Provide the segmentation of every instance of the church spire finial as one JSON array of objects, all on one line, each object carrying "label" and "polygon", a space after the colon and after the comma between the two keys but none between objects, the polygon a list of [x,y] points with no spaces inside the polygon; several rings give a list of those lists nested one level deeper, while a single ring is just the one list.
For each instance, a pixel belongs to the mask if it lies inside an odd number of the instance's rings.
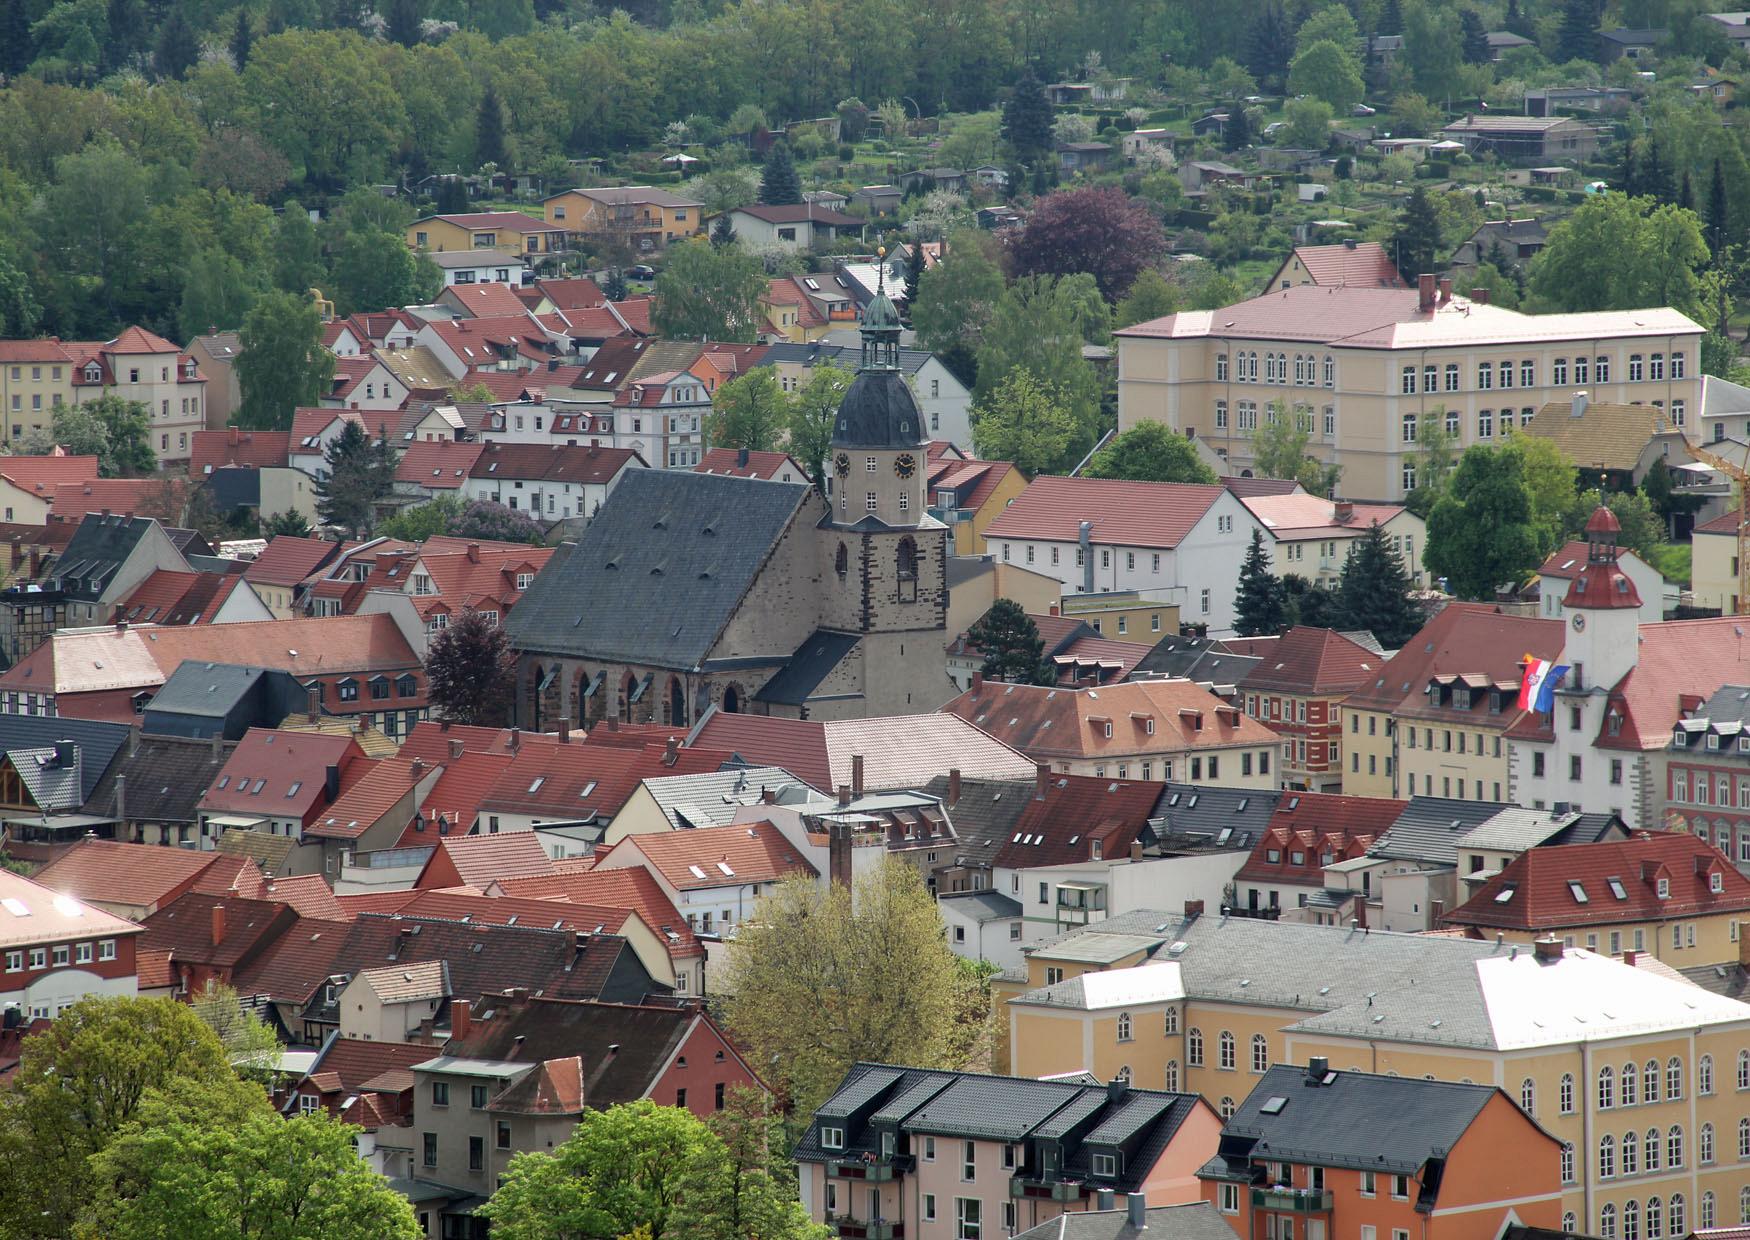
[{"label": "church spire finial", "polygon": [[897,310],[885,289],[885,246],[877,249],[877,290],[864,311],[860,328],[862,341],[860,370],[897,370],[899,366],[898,352],[901,321]]}]

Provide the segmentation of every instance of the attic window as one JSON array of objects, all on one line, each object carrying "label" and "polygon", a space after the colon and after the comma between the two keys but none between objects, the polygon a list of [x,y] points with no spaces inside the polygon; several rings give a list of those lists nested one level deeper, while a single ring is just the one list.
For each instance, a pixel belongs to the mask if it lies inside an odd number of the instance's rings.
[{"label": "attic window", "polygon": [[1608,877],[1606,882],[1614,898],[1620,901],[1627,901],[1627,895],[1620,878]]},{"label": "attic window", "polygon": [[221,790],[225,789],[227,787],[230,777],[227,775],[223,775],[218,781],[216,787]]},{"label": "attic window", "polygon": [[301,781],[294,781],[288,788],[286,795],[288,799],[295,797],[301,788]]},{"label": "attic window", "polygon": [[1723,874],[1718,871],[1710,872],[1709,879],[1709,888],[1712,893],[1722,893],[1724,890],[1724,883]]},{"label": "attic window", "polygon": [[1508,903],[1513,899],[1516,889],[1516,885],[1510,883],[1503,886],[1494,898],[1494,902],[1498,904],[1504,904]]},{"label": "attic window", "polygon": [[1656,880],[1656,894],[1658,899],[1665,899],[1669,898],[1670,892],[1670,879],[1661,877]]},{"label": "attic window", "polygon": [[687,868],[694,877],[702,880],[706,878],[706,874],[699,866],[695,865],[689,864]]},{"label": "attic window", "polygon": [[586,798],[592,794],[597,786],[597,781],[589,780],[579,793],[580,798]]},{"label": "attic window", "polygon": [[1568,886],[1575,901],[1580,904],[1589,904],[1589,898],[1582,883],[1577,880],[1568,880]]},{"label": "attic window", "polygon": [[538,791],[545,781],[545,776],[538,776],[529,784],[528,792],[532,794]]},{"label": "attic window", "polygon": [[718,869],[724,876],[729,876],[733,877],[735,873],[731,867],[726,862],[720,861],[716,864]]}]

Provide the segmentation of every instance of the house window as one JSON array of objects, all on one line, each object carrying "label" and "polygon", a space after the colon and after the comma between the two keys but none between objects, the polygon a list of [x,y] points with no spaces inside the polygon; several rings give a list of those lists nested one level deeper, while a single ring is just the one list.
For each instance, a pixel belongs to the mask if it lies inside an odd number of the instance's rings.
[{"label": "house window", "polygon": [[449,1084],[439,1081],[433,1081],[431,1085],[431,1099],[433,1107],[447,1107],[449,1103]]},{"label": "house window", "polygon": [[1493,368],[1489,362],[1483,362],[1478,364],[1477,373],[1477,390],[1491,390],[1493,386]]},{"label": "house window", "polygon": [[468,1139],[468,1149],[469,1169],[475,1171],[483,1170],[484,1164],[485,1141],[483,1137],[471,1135]]},{"label": "house window", "polygon": [[1222,1030],[1218,1038],[1219,1054],[1219,1066],[1221,1070],[1232,1071],[1236,1066],[1236,1042],[1230,1031]]},{"label": "house window", "polygon": [[1454,393],[1460,391],[1460,367],[1458,363],[1447,363],[1445,367],[1445,379],[1444,390],[1449,393]]},{"label": "house window", "polygon": [[472,1085],[470,1089],[470,1108],[476,1110],[482,1110],[486,1108],[488,1097],[488,1088],[483,1085]]},{"label": "house window", "polygon": [[1202,1067],[1204,1063],[1203,1044],[1203,1036],[1198,1028],[1193,1027],[1187,1031],[1187,1064],[1192,1067]]},{"label": "house window", "polygon": [[978,1199],[956,1198],[956,1240],[983,1240],[982,1221],[982,1202]]},{"label": "house window", "polygon": [[422,1134],[423,1156],[423,1166],[431,1168],[438,1166],[438,1138],[436,1133],[426,1131]]}]

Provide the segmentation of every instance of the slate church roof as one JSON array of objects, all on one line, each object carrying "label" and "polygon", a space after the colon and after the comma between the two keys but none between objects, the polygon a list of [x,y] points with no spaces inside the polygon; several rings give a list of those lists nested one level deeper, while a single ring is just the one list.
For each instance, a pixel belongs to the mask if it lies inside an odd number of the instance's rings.
[{"label": "slate church roof", "polygon": [[810,490],[808,486],[679,471],[629,470],[575,546],[557,553],[505,621],[514,647],[523,651],[679,668],[701,666],[784,532],[789,528]]}]

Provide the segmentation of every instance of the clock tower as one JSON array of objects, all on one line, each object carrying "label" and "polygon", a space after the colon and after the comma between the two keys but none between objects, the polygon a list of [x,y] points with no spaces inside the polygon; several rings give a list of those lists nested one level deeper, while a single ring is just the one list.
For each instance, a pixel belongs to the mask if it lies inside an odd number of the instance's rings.
[{"label": "clock tower", "polygon": [[901,318],[885,290],[884,273],[861,319],[861,364],[836,413],[829,457],[836,478],[831,508],[819,525],[824,628],[861,635],[865,696],[870,715],[933,709],[953,694],[939,660],[946,626],[946,527],[928,512],[928,459],[923,416],[900,362]]}]

